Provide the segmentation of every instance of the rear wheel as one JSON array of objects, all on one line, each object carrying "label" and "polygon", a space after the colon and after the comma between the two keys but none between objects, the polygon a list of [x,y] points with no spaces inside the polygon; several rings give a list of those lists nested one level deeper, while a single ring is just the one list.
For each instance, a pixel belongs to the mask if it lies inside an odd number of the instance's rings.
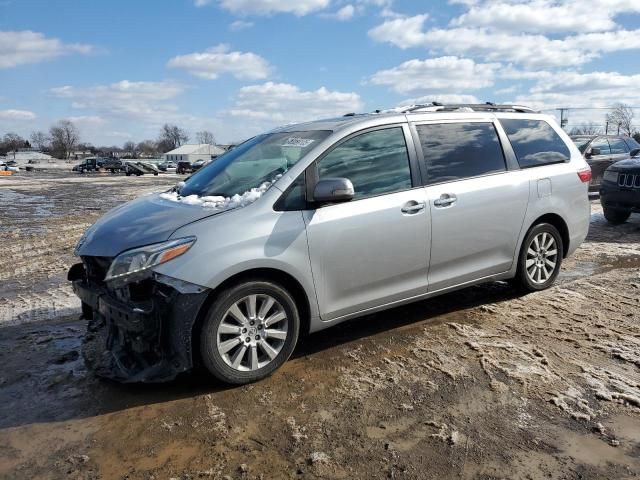
[{"label": "rear wheel", "polygon": [[268,281],[255,280],[236,285],[222,292],[211,307],[204,321],[200,336],[200,349],[203,363],[215,377],[227,383],[242,384],[259,380],[271,374],[287,360],[295,347],[298,338],[300,322],[298,309],[291,295],[284,289],[278,285]]},{"label": "rear wheel", "polygon": [[610,224],[616,225],[624,223],[630,216],[631,212],[629,211],[614,209],[603,207],[603,212],[606,219]]},{"label": "rear wheel", "polygon": [[558,230],[552,224],[542,223],[531,228],[524,241],[519,257],[518,270],[516,279],[519,285],[526,291],[538,291],[548,288],[553,284],[559,273],[563,255],[563,242]]}]

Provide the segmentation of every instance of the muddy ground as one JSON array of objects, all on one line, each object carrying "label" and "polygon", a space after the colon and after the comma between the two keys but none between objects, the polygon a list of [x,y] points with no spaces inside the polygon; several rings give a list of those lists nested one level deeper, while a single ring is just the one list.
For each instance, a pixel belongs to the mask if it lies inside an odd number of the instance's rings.
[{"label": "muddy ground", "polygon": [[566,262],[556,287],[522,297],[504,282],[485,285],[352,321],[303,340],[289,362],[271,377],[254,385],[230,388],[215,382],[202,372],[188,374],[169,384],[125,386],[97,379],[86,370],[78,353],[85,323],[78,319],[80,309],[65,281],[66,270],[73,261],[71,250],[82,231],[112,206],[135,195],[169,187],[177,177],[66,176],[41,174],[0,179],[0,238],[3,254],[0,275],[0,478],[117,478],[142,479],[251,478],[474,478],[516,478],[619,479],[640,477],[640,215],[617,227],[607,225],[597,202],[593,202],[591,231],[585,244]]}]

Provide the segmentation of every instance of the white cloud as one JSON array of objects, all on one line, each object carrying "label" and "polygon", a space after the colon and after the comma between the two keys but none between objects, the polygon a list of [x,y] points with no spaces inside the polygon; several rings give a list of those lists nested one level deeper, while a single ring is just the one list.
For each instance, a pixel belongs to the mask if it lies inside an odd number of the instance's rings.
[{"label": "white cloud", "polygon": [[433,102],[438,102],[444,104],[474,104],[481,103],[475,95],[461,94],[456,94],[436,93],[430,95],[414,98],[404,100],[397,105],[402,106],[429,104]]},{"label": "white cloud", "polygon": [[[221,7],[233,13],[247,15],[251,14],[262,15],[268,15],[278,13],[290,13],[299,16],[303,16],[324,9],[329,6],[331,0],[218,0]],[[196,0],[196,4],[203,3],[203,0]],[[204,0],[205,4],[211,2]]]},{"label": "white cloud", "polygon": [[633,92],[634,97],[640,97],[640,74],[632,75],[623,75],[616,72],[599,72],[581,73],[564,71],[566,72],[559,72],[538,82],[531,90],[532,93],[566,93],[589,92],[590,95],[601,95],[595,92],[604,92],[606,96],[619,95],[624,95],[624,91]]},{"label": "white cloud", "polygon": [[471,90],[493,86],[494,72],[500,65],[495,63],[487,64],[475,63],[472,59],[447,56],[422,60],[412,59],[390,69],[378,71],[370,78],[369,83],[376,85],[384,85],[399,93],[411,93],[416,94],[432,92]]},{"label": "white cloud", "polygon": [[542,35],[504,33],[475,28],[456,28],[423,30],[426,15],[418,15],[413,17],[405,17],[388,20],[369,31],[369,37],[380,42],[387,42],[404,49],[414,47],[420,47],[456,55],[477,56],[490,61],[512,62],[532,67],[558,67],[584,64],[606,52],[636,49],[640,49],[640,30],[633,31],[621,30],[607,32],[580,34],[559,39],[550,39]]},{"label": "white cloud", "polygon": [[470,6],[468,11],[450,23],[454,26],[487,27],[504,31],[550,33],[557,32],[590,32],[610,30],[616,27],[614,16],[625,11],[640,11],[640,3],[628,1],[576,0],[563,1],[545,0],[534,0],[527,2],[501,1],[487,1]]},{"label": "white cloud", "polygon": [[225,45],[219,45],[200,52],[177,56],[169,60],[167,67],[184,69],[195,76],[206,79],[215,79],[224,74],[230,74],[239,79],[259,80],[268,77],[271,68],[267,61],[258,55],[249,52],[229,51],[229,47]]},{"label": "white cloud", "polygon": [[228,111],[232,116],[267,121],[262,123],[272,125],[310,120],[358,111],[362,109],[362,102],[358,93],[331,91],[324,87],[322,87],[314,91],[304,91],[292,84],[267,82],[263,84],[242,87],[236,96],[234,106]]},{"label": "white cloud", "polygon": [[232,31],[238,31],[253,27],[254,23],[249,21],[239,20],[233,22],[229,25],[229,29]]},{"label": "white cloud", "polygon": [[207,5],[211,3],[213,1],[211,0],[194,0],[194,5],[197,7],[202,7]]},{"label": "white cloud", "polygon": [[36,117],[35,113],[26,110],[9,109],[5,110],[0,110],[0,120],[18,121],[34,120]]},{"label": "white cloud", "polygon": [[177,107],[169,102],[184,92],[184,86],[171,82],[132,82],[125,80],[116,83],[85,88],[81,88],[70,86],[57,87],[50,90],[54,97],[71,99],[73,108],[93,110],[104,113],[112,117],[128,119],[138,119],[144,121],[162,122],[162,115],[176,113]]},{"label": "white cloud", "polygon": [[348,4],[338,10],[334,13],[328,14],[323,14],[324,17],[334,19],[340,21],[347,21],[353,18],[356,12],[356,8],[352,5]]},{"label": "white cloud", "polygon": [[84,44],[74,43],[67,44],[56,38],[47,38],[42,33],[30,31],[0,31],[0,69],[16,67],[20,65],[37,63],[53,59],[62,56],[72,54],[90,54],[94,49],[92,46]]}]

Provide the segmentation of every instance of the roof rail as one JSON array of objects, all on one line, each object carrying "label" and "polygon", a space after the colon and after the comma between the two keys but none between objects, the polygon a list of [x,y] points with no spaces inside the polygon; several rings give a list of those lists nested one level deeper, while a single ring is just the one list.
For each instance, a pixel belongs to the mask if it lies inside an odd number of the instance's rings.
[{"label": "roof rail", "polygon": [[470,109],[468,110],[481,112],[492,111],[513,112],[524,113],[531,113],[535,111],[529,107],[519,105],[507,104],[496,104],[489,102],[482,104],[444,104],[437,102],[433,102],[429,104],[414,105],[403,110],[402,113],[433,112],[452,111]]}]

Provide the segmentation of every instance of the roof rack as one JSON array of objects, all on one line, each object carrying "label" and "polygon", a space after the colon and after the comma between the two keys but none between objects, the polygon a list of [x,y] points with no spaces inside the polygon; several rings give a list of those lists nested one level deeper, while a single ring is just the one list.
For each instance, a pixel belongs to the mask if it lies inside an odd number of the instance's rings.
[{"label": "roof rack", "polygon": [[402,113],[433,112],[464,110],[479,111],[479,112],[496,111],[507,112],[530,113],[535,111],[529,107],[519,105],[505,104],[495,104],[491,102],[487,102],[483,104],[444,104],[437,102],[432,102],[429,104],[422,104],[409,107],[403,110]]}]

